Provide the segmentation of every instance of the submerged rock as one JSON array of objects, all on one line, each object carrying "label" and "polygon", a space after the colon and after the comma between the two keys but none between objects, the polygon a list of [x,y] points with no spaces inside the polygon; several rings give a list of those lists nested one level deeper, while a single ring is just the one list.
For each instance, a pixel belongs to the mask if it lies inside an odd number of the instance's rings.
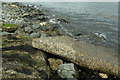
[{"label": "submerged rock", "polygon": [[99,46],[95,46],[91,44],[90,44],[80,41],[77,40],[67,36],[59,36],[57,37],[45,37],[36,39],[35,38],[32,42],[33,47],[40,49],[52,54],[60,56],[67,59],[68,60],[75,63],[76,64],[80,66],[89,68],[90,69],[99,71],[111,74],[115,76],[120,77],[119,73],[117,72],[120,71],[120,67],[118,65],[118,56],[115,52],[110,49],[103,47]]}]

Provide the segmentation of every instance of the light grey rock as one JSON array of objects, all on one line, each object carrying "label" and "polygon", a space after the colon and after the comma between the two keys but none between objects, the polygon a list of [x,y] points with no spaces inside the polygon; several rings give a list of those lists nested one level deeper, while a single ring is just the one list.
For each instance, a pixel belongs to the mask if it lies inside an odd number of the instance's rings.
[{"label": "light grey rock", "polygon": [[40,37],[40,33],[32,33],[31,32],[30,37]]},{"label": "light grey rock", "polygon": [[88,69],[95,70],[111,74],[115,76],[120,77],[119,73],[117,72],[120,72],[120,66],[118,64],[118,57],[119,55],[111,49],[100,46],[97,46],[83,42],[84,41],[79,41],[68,36],[59,36],[57,37],[45,37],[36,39],[35,38],[32,42],[33,47],[37,48],[52,54],[55,55],[57,55],[63,57],[72,62],[73,62],[78,65],[83,67],[87,67]]},{"label": "light grey rock", "polygon": [[31,27],[25,27],[25,32],[30,32],[28,33],[32,32],[32,31]]},{"label": "light grey rock", "polygon": [[[78,80],[76,78],[78,75],[77,71],[78,72],[76,68],[75,70],[75,67],[73,63],[68,63],[64,64],[61,64],[58,68],[57,72],[59,76],[63,78],[67,78],[67,80],[69,80],[69,78],[72,78],[72,80]],[[75,78],[75,76],[76,76],[76,77]]]},{"label": "light grey rock", "polygon": [[33,24],[32,27],[33,29],[37,29],[40,28],[40,24]]},{"label": "light grey rock", "polygon": [[3,32],[2,31],[2,36],[9,35],[7,34],[11,34],[13,33]]}]

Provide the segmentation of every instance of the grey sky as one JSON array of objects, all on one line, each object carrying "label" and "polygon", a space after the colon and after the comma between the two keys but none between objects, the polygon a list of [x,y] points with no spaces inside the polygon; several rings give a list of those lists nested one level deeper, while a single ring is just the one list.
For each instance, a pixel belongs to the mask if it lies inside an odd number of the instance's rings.
[{"label": "grey sky", "polygon": [[0,0],[1,1],[7,2],[5,1],[10,2],[119,2],[120,0]]}]

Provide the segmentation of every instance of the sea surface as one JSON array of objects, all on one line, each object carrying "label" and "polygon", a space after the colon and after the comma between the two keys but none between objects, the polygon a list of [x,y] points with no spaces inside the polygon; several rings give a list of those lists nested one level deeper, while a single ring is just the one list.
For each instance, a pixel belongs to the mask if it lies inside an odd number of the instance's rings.
[{"label": "sea surface", "polygon": [[32,3],[30,4],[34,4],[38,6],[42,5],[45,8],[51,11],[51,13],[50,14],[57,18],[59,18],[67,20],[67,21],[71,23],[67,24],[62,24],[61,22],[62,28],[65,32],[65,34],[72,36],[76,38],[95,45],[103,46],[111,48],[116,51],[117,51],[118,47],[118,3],[112,2],[36,2],[38,3],[34,2],[36,3]]}]

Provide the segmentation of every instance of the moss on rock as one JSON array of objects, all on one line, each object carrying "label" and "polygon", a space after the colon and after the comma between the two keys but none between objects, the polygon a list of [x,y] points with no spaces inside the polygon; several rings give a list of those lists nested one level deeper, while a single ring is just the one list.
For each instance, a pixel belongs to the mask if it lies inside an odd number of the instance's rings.
[{"label": "moss on rock", "polygon": [[18,25],[14,24],[3,24],[2,29],[4,30],[2,31],[10,32],[14,32],[18,29]]}]

